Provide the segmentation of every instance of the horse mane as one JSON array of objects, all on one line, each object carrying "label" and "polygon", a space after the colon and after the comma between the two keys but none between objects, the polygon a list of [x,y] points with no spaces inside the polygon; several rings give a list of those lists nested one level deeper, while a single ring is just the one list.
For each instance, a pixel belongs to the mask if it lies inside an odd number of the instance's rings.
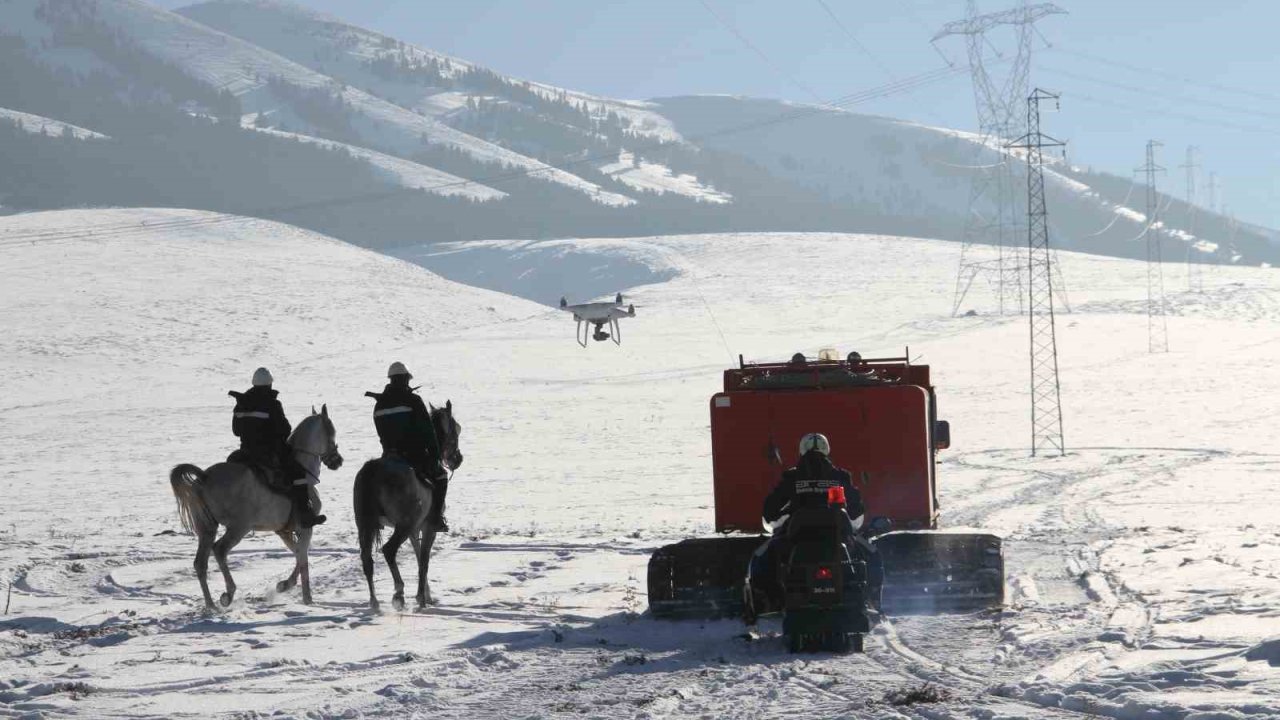
[{"label": "horse mane", "polygon": [[321,416],[313,413],[300,421],[290,434],[288,438],[288,445],[293,446],[296,440],[300,439],[305,427],[310,433],[310,426],[314,424]]},{"label": "horse mane", "polygon": [[314,413],[304,418],[292,431],[287,441],[290,448],[298,448],[298,442],[302,440],[306,437],[304,433],[316,434],[315,428],[318,424],[322,431],[331,435],[334,431],[332,421],[324,415],[319,413]]}]

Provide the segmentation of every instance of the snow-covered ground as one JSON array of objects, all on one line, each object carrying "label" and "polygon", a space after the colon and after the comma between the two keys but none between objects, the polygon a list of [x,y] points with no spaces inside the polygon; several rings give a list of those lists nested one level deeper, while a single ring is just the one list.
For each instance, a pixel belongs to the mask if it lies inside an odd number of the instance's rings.
[{"label": "snow-covered ground", "polygon": [[[1272,481],[1280,461],[1267,439],[1280,382],[1267,360],[1280,338],[1280,279],[1261,269],[1207,271],[1204,295],[1174,294],[1169,355],[1146,353],[1143,264],[1063,253],[1074,313],[1058,318],[1068,457],[1027,457],[1026,319],[948,316],[958,247],[933,241],[844,235],[735,235],[463,245],[446,256],[406,255],[453,273],[470,252],[496,284],[568,255],[646,284],[620,287],[638,306],[622,344],[574,345],[571,319],[553,308],[448,281],[420,268],[277,224],[179,211],[72,211],[0,219],[0,314],[6,321],[0,340],[0,581],[12,583],[10,606],[0,620],[0,716],[566,717],[1187,718],[1195,720],[1280,717],[1280,556]],[[762,639],[747,641],[738,623],[656,622],[644,614],[644,563],[656,545],[710,532],[712,518],[706,401],[737,352],[763,360],[828,346],[882,355],[909,345],[913,360],[930,363],[954,441],[939,468],[945,524],[987,527],[1006,535],[1011,602],[1003,613],[895,618],[874,631],[865,656],[788,656],[768,622]],[[313,554],[314,607],[271,590],[291,562],[273,537],[251,538],[232,555],[241,596],[226,613],[202,614],[191,566],[194,544],[177,523],[165,473],[176,462],[212,463],[231,448],[226,389],[243,387],[258,364],[271,366],[292,419],[328,401],[348,465],[321,477],[327,515]],[[449,517],[456,532],[440,540],[431,578],[440,604],[422,613],[367,612],[347,489],[359,464],[377,450],[365,390],[378,388],[385,365],[396,358],[411,366],[429,399],[454,401],[467,460],[452,483]],[[944,702],[895,707],[890,692],[936,686]],[[573,297],[607,291],[568,274],[562,292]],[[389,578],[379,562],[379,593],[389,595]]]},{"label": "snow-covered ground", "polygon": [[254,128],[251,121],[245,126],[257,131],[331,149],[340,149],[368,162],[403,187],[424,190],[440,195],[466,197],[479,201],[498,199],[506,197],[506,193],[425,165],[357,146],[301,134],[266,128]]},{"label": "snow-covered ground", "polygon": [[669,192],[694,198],[700,201],[721,204],[732,202],[732,196],[700,183],[696,176],[688,174],[676,174],[669,168],[661,164],[643,160],[637,162],[634,153],[624,151],[619,153],[617,161],[599,166],[599,170],[618,179],[629,187],[639,190],[661,194]]},{"label": "snow-covered ground", "polygon": [[8,109],[0,108],[0,121],[16,122],[19,127],[26,132],[34,134],[44,134],[60,136],[69,132],[75,139],[103,138],[107,137],[101,133],[68,123],[38,115]]}]

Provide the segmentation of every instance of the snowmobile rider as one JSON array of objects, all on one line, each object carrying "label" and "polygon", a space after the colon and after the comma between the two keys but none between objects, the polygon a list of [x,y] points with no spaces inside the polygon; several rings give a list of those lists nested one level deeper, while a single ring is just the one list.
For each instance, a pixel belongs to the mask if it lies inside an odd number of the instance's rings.
[{"label": "snowmobile rider", "polygon": [[[828,507],[828,489],[843,487],[846,504],[846,512],[851,520],[846,534],[851,553],[855,551],[852,538],[863,522],[864,508],[860,492],[853,486],[851,473],[835,466],[830,460],[830,442],[821,433],[809,433],[802,438],[799,445],[800,458],[796,466],[784,471],[781,480],[765,499],[762,516],[770,524],[801,507]],[[782,590],[778,576],[778,564],[785,551],[787,522],[775,527],[772,536],[753,554],[749,572],[753,595],[754,615],[761,614],[766,607],[777,604],[769,601],[781,597]]]},{"label": "snowmobile rider", "polygon": [[449,532],[443,513],[444,503],[448,485],[448,475],[441,463],[439,443],[430,414],[423,400],[409,383],[413,376],[402,363],[392,362],[387,372],[388,382],[382,393],[365,393],[375,399],[374,422],[385,456],[397,456],[409,463],[419,479],[430,484],[433,490],[428,522],[439,532]]},{"label": "snowmobile rider", "polygon": [[232,391],[227,393],[237,401],[233,411],[233,433],[240,438],[240,449],[229,456],[228,461],[255,464],[282,474],[296,513],[304,529],[325,523],[326,516],[315,514],[310,501],[310,481],[306,469],[297,461],[288,443],[292,428],[278,399],[278,392],[272,388],[273,377],[267,369],[259,367],[253,374],[251,388],[243,393]]}]

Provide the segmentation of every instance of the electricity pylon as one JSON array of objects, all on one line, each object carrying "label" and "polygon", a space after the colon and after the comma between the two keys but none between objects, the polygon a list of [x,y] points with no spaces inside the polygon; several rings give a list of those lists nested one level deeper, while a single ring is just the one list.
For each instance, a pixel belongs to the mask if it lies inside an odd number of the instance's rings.
[{"label": "electricity pylon", "polygon": [[1156,175],[1166,170],[1155,163],[1155,150],[1163,144],[1151,139],[1146,145],[1146,164],[1137,171],[1146,173],[1146,227],[1144,231],[1147,265],[1147,304],[1149,353],[1168,353],[1167,310],[1164,290],[1161,239],[1159,225],[1159,196],[1156,186]]},{"label": "electricity pylon", "polygon": [[1203,282],[1202,263],[1195,257],[1197,240],[1195,238],[1198,209],[1196,205],[1196,172],[1200,167],[1196,159],[1197,148],[1188,145],[1186,153],[1186,163],[1180,167],[1186,170],[1186,198],[1188,218],[1187,223],[1187,233],[1192,236],[1193,240],[1189,241],[1187,251],[1187,266],[1188,290],[1197,293],[1203,293]]},{"label": "electricity pylon", "polygon": [[1059,95],[1037,88],[1027,99],[1027,133],[1008,147],[1025,150],[1027,167],[1027,220],[1028,236],[1027,293],[1030,334],[1030,393],[1031,397],[1032,455],[1045,448],[1055,449],[1059,454],[1065,454],[1058,368],[1055,317],[1055,258],[1050,246],[1043,168],[1045,148],[1064,147],[1064,143],[1040,132],[1040,102],[1048,100],[1058,101]]},{"label": "electricity pylon", "polygon": [[[1018,8],[979,16],[975,0],[969,0],[966,18],[948,23],[933,38],[933,42],[952,35],[965,37],[977,109],[980,140],[975,150],[978,160],[973,178],[953,302],[953,316],[959,313],[963,302],[974,282],[981,278],[995,289],[1000,314],[1023,311],[1022,273],[1024,253],[1021,249],[1018,193],[1015,189],[1015,162],[1004,149],[1008,142],[1024,133],[1021,110],[1029,88],[1028,80],[1034,23],[1049,15],[1066,13],[1051,3],[1028,4],[1025,0]],[[1017,52],[1012,58],[1011,68],[1003,83],[994,78],[985,65],[985,49],[990,43],[987,33],[1001,26],[1012,26],[1017,34]],[[997,158],[993,164],[985,159],[992,154]]]}]

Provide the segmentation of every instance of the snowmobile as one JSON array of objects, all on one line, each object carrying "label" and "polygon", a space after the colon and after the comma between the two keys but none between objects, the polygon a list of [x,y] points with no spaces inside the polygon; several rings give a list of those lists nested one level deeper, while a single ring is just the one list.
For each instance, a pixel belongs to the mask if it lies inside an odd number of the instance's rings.
[{"label": "snowmobile", "polygon": [[928,366],[911,364],[908,353],[898,358],[865,359],[855,352],[842,359],[830,352],[813,361],[799,354],[786,363],[739,364],[724,372],[724,389],[710,399],[715,527],[722,537],[692,539],[657,549],[651,557],[647,574],[650,613],[659,618],[743,616],[745,573],[753,552],[763,541],[762,507],[764,499],[796,457],[785,456],[806,433],[819,432],[831,439],[833,463],[850,471],[866,508],[863,536],[874,548],[883,568],[881,603],[884,613],[941,612],[1003,605],[1004,597],[1004,558],[1001,538],[989,533],[939,530],[940,511],[936,490],[936,452],[950,447],[950,425],[937,419],[937,401]]},{"label": "snowmobile", "polygon": [[833,488],[828,507],[802,509],[793,513],[786,527],[786,556],[780,560],[777,576],[781,590],[781,598],[771,598],[770,588],[757,587],[749,571],[744,586],[745,618],[749,625],[760,615],[778,607],[783,617],[783,634],[790,652],[814,651],[863,652],[863,636],[871,627],[869,612],[875,604],[873,596],[877,589],[871,581],[867,561],[855,543],[853,553],[845,539],[851,539],[854,531],[844,508],[843,488]]}]

